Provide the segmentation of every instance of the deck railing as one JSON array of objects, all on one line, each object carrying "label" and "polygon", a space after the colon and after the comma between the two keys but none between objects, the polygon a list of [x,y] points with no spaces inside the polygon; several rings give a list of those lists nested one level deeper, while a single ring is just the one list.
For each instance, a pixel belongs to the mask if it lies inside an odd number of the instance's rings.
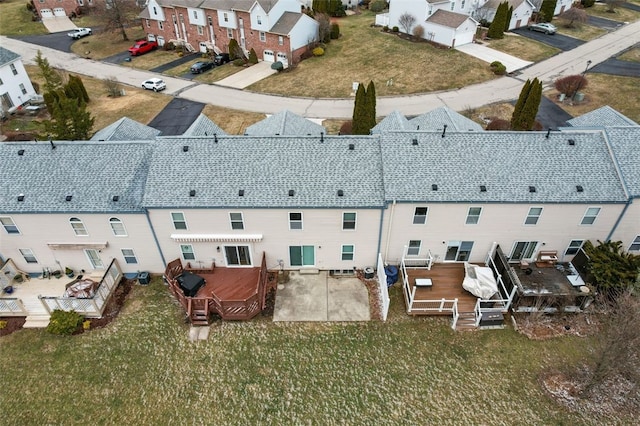
[{"label": "deck railing", "polygon": [[407,256],[408,247],[405,245],[402,261],[406,266],[415,269],[423,269],[430,270],[433,264],[434,258],[430,250],[427,251],[427,257]]},{"label": "deck railing", "polygon": [[123,274],[114,258],[99,283],[95,295],[91,298],[82,298],[64,297],[38,296],[41,302],[50,315],[54,310],[74,311],[86,317],[97,318],[101,317],[108,301],[113,292],[122,278]]},{"label": "deck railing", "polygon": [[29,315],[21,299],[17,298],[4,298],[0,298],[0,316],[24,316]]}]

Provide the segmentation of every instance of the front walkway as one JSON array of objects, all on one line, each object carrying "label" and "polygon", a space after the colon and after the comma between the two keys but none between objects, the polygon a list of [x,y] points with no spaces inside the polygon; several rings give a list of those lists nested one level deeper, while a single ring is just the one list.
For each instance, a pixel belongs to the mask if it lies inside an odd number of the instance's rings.
[{"label": "front walkway", "polygon": [[503,52],[487,47],[487,46],[474,43],[471,43],[456,47],[456,50],[477,58],[490,64],[495,61],[498,61],[505,65],[507,73],[510,73],[519,69],[521,69],[533,63],[533,62],[523,60]]},{"label": "front walkway", "polygon": [[42,22],[46,28],[50,33],[69,31],[78,27],[66,16],[53,16],[55,17],[43,18]]},{"label": "front walkway", "polygon": [[302,275],[296,271],[291,271],[288,282],[278,285],[273,321],[370,321],[370,313],[368,291],[364,284],[357,278],[338,278],[330,277],[327,271],[322,271],[316,274],[306,274]]},{"label": "front walkway", "polygon": [[277,73],[277,71],[270,68],[273,63],[262,61],[221,80],[214,83],[216,85],[239,89],[243,89],[273,74]]}]

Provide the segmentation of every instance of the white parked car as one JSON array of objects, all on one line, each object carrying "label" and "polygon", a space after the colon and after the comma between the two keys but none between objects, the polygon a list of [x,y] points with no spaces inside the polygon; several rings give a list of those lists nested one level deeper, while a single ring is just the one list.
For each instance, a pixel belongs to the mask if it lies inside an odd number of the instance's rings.
[{"label": "white parked car", "polygon": [[536,23],[538,24],[533,24],[528,27],[529,30],[531,30],[545,33],[546,34],[552,35],[556,33],[557,32],[557,28],[552,24],[548,23]]},{"label": "white parked car", "polygon": [[67,33],[68,36],[76,40],[81,38],[92,34],[92,32],[91,28],[77,28],[70,31],[72,32]]},{"label": "white parked car", "polygon": [[146,90],[152,90],[156,92],[166,89],[166,84],[162,79],[158,78],[152,78],[147,80],[142,83],[142,88]]}]

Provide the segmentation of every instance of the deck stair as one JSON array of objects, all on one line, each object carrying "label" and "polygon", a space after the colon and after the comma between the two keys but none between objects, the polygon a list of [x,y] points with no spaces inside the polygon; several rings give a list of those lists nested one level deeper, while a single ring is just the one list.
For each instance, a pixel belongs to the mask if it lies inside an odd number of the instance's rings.
[{"label": "deck stair", "polygon": [[208,317],[208,311],[205,309],[194,309],[191,313],[191,323],[194,325],[207,325],[209,324]]},{"label": "deck stair", "polygon": [[43,315],[42,313],[37,315],[31,315],[27,316],[24,323],[23,328],[46,328],[50,321],[50,315],[48,314]]},{"label": "deck stair", "polygon": [[477,330],[476,321],[476,316],[474,312],[460,312],[456,325],[456,331]]}]

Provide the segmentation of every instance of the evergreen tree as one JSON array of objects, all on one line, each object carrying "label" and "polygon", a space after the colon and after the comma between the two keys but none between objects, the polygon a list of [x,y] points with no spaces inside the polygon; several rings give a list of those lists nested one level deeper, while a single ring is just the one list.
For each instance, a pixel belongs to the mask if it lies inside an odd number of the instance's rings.
[{"label": "evergreen tree", "polygon": [[366,118],[366,114],[364,111],[366,107],[366,93],[364,85],[360,83],[356,92],[352,122],[353,120],[352,134],[357,135],[364,135],[369,133],[369,129],[366,129],[367,125]]},{"label": "evergreen tree", "polygon": [[509,30],[509,26],[512,18],[513,12],[513,6],[509,6],[507,12],[505,19],[505,23],[504,32],[508,32]]},{"label": "evergreen tree", "polygon": [[229,44],[229,53],[231,60],[238,59],[245,59],[244,53],[235,39],[230,39]]},{"label": "evergreen tree", "polygon": [[73,79],[77,88],[77,92],[81,94],[83,99],[85,103],[88,103],[90,100],[88,93],[80,77],[72,75],[69,77],[70,81]]},{"label": "evergreen tree", "polygon": [[369,85],[367,86],[366,93],[366,119],[368,131],[367,134],[376,124],[376,92],[374,82],[370,81]]},{"label": "evergreen tree", "polygon": [[258,58],[256,53],[254,49],[252,48],[251,48],[249,56],[249,62],[252,64],[257,64],[258,62]]},{"label": "evergreen tree", "polygon": [[328,11],[329,4],[328,0],[313,0],[312,4],[312,8],[314,12],[319,13],[327,13]]},{"label": "evergreen tree", "polygon": [[528,79],[521,90],[519,97],[515,105],[514,110],[512,114],[511,121],[511,128],[514,128],[516,121],[518,121],[527,98],[531,87],[531,81]]},{"label": "evergreen tree", "polygon": [[532,129],[535,122],[535,118],[538,111],[542,93],[542,84],[536,77],[530,84],[529,89],[521,109],[517,116],[515,109],[512,118],[512,130],[527,131]]},{"label": "evergreen tree", "polygon": [[62,77],[58,71],[51,67],[48,60],[42,56],[41,51],[38,50],[35,59],[36,63],[40,70],[40,74],[44,80],[44,92],[52,92],[62,87]]},{"label": "evergreen tree", "polygon": [[505,23],[508,11],[508,5],[505,1],[498,6],[493,20],[488,29],[487,36],[492,39],[502,39],[504,36],[504,29],[507,24]]},{"label": "evergreen tree", "polygon": [[557,2],[557,0],[543,0],[543,1],[540,7],[540,17],[543,22],[551,22],[552,18],[553,18]]},{"label": "evergreen tree", "polygon": [[51,112],[51,120],[45,121],[44,126],[50,137],[57,140],[87,140],[89,136],[94,123],[94,119],[86,109],[86,103],[81,99],[68,98],[63,93],[59,92],[58,99],[53,102],[53,106]]}]

